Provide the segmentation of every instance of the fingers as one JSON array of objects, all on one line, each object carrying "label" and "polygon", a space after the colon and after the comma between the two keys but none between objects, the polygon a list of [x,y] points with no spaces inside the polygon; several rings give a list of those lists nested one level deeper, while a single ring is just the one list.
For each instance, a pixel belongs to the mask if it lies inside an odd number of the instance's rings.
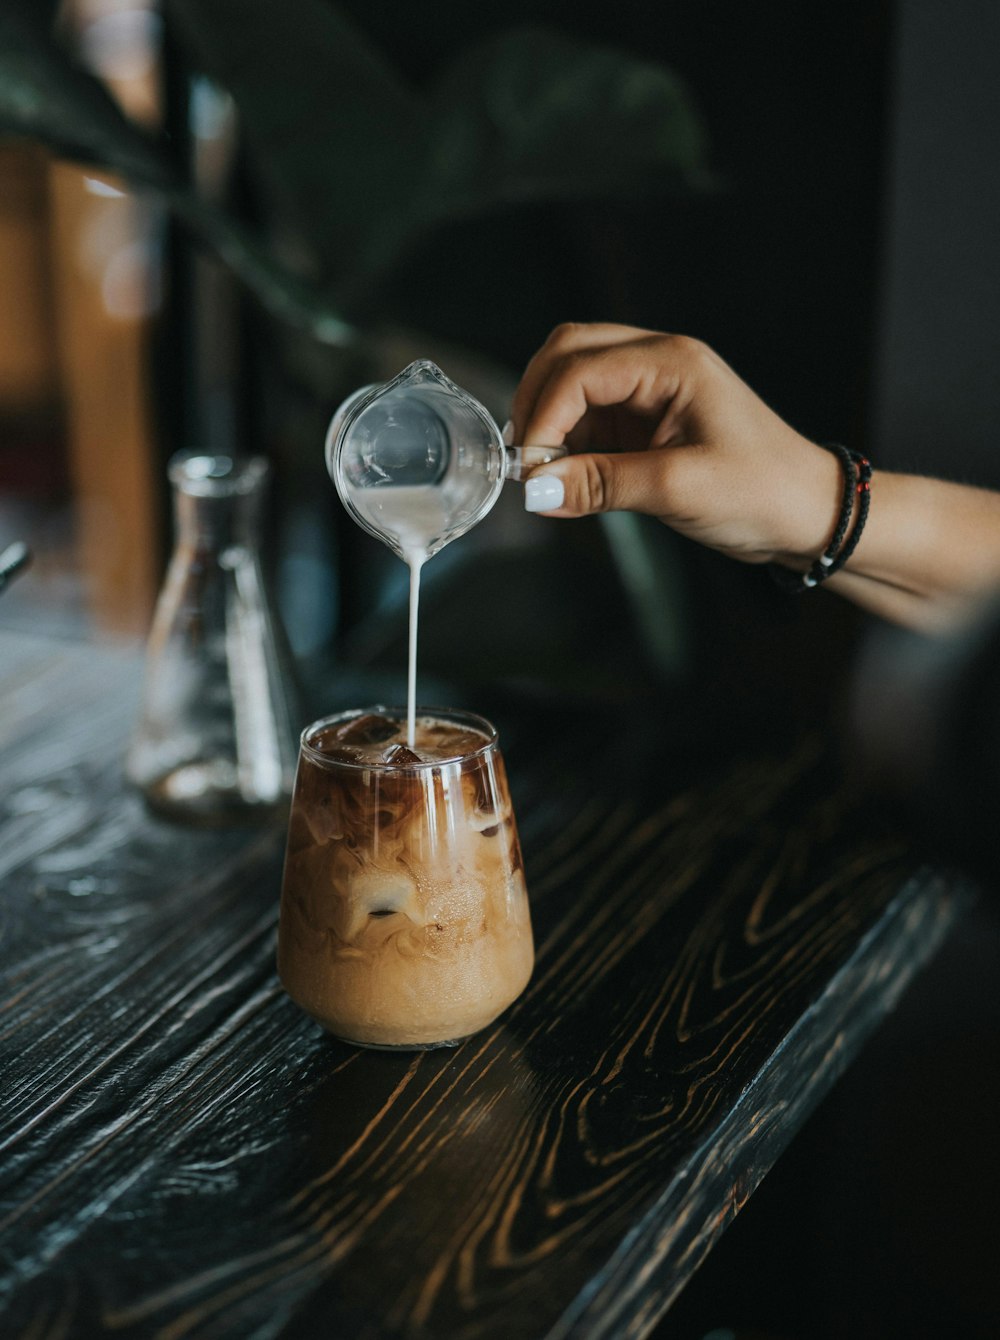
[{"label": "fingers", "polygon": [[643,374],[642,363],[635,357],[632,344],[608,350],[604,348],[560,356],[539,391],[524,429],[524,441],[534,444],[561,445],[591,407],[624,404],[634,396]]},{"label": "fingers", "polygon": [[[562,445],[591,409],[618,407],[625,412],[623,421],[641,417],[654,423],[666,421],[683,379],[690,373],[696,342],[677,337],[629,331],[628,338],[594,347],[576,348],[546,356],[533,373],[534,399],[520,425],[520,441],[533,444]],[[666,438],[649,438],[650,445],[663,445]],[[593,441],[592,433],[583,436]]]},{"label": "fingers", "polygon": [[662,515],[670,510],[668,494],[671,451],[644,451],[618,454],[586,454],[570,456],[534,471],[525,485],[525,508],[529,511],[560,517],[578,517],[607,511],[626,510]]},{"label": "fingers", "polygon": [[512,403],[511,414],[516,442],[527,442],[525,431],[538,396],[550,375],[556,362],[571,355],[625,343],[652,333],[636,328],[609,323],[564,323],[553,330],[544,344],[527,365]]},{"label": "fingers", "polygon": [[[696,342],[621,325],[571,325],[558,326],[528,366],[513,405],[515,440],[534,445],[563,445],[590,410],[602,411],[614,406],[633,412],[625,416],[630,422],[642,415],[650,435],[635,445],[659,447],[665,439],[657,438],[657,422],[666,423]],[[666,451],[641,450],[618,453],[577,454],[533,472],[525,487],[525,507],[530,511],[561,517],[583,516],[611,510],[633,510],[661,516],[670,510],[666,498],[669,457]]]}]

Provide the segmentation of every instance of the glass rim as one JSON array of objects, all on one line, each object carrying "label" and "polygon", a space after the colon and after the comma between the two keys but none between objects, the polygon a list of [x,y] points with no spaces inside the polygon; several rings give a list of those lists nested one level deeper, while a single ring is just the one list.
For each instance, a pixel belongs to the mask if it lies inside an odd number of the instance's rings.
[{"label": "glass rim", "polygon": [[168,477],[177,488],[189,495],[205,497],[222,497],[253,493],[270,472],[270,463],[265,457],[258,455],[239,457],[229,453],[195,449],[181,451],[175,454],[168,463]]},{"label": "glass rim", "polygon": [[486,718],[478,714],[462,709],[417,705],[416,718],[425,717],[457,721],[470,726],[485,737],[482,746],[443,758],[399,765],[383,762],[369,762],[358,760],[332,759],[310,743],[309,737],[320,730],[347,720],[368,715],[379,715],[405,722],[408,713],[405,706],[377,704],[358,708],[347,709],[318,719],[304,727],[299,737],[300,757],[305,756],[313,763],[332,771],[343,769],[397,773],[415,773],[471,760],[484,756],[499,745],[497,728]]}]

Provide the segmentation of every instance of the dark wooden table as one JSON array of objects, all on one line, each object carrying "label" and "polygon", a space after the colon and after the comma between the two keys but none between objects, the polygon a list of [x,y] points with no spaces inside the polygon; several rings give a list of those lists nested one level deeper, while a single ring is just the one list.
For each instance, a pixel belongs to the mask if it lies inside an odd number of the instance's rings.
[{"label": "dark wooden table", "polygon": [[0,1066],[0,1294],[3,1337],[383,1337],[527,1340],[646,1336],[823,1094],[939,944],[969,894],[956,881],[917,865],[905,844],[852,798],[818,737],[748,755],[733,747],[723,764],[687,780],[669,766],[669,739],[661,743],[662,766],[630,771],[628,722],[592,723],[588,739],[501,722],[526,861],[539,954],[530,988],[498,1024],[452,1052],[367,1053],[330,1040],[282,994],[273,965],[283,831],[188,832],[150,817],[122,782],[121,757],[138,698],[135,653],[0,632]]}]

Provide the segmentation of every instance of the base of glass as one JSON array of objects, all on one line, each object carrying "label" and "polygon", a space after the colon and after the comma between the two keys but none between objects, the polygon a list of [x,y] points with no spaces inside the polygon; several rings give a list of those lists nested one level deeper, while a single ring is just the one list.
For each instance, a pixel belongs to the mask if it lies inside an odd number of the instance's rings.
[{"label": "base of glass", "polygon": [[224,767],[216,761],[188,764],[139,787],[149,810],[169,820],[206,828],[253,824],[283,817],[288,813],[289,797],[283,794],[268,798],[248,796],[240,789],[233,769]]},{"label": "base of glass", "polygon": [[370,1042],[364,1042],[349,1038],[339,1034],[331,1033],[337,1040],[352,1046],[369,1050],[393,1052],[416,1052],[457,1047],[471,1035],[447,1040],[427,1042],[413,1042],[394,1044],[382,1044]]}]

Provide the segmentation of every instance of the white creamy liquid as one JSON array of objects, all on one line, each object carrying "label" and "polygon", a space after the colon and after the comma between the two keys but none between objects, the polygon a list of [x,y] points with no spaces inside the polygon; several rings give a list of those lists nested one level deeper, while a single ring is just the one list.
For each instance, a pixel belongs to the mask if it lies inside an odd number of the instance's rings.
[{"label": "white creamy liquid", "polygon": [[397,544],[410,571],[407,703],[407,741],[410,748],[415,746],[417,640],[420,570],[429,557],[428,548],[454,525],[454,518],[449,517],[440,487],[427,485],[403,485],[356,489],[351,494],[353,504],[381,534]]},{"label": "white creamy liquid", "polygon": [[407,558],[410,574],[409,617],[408,669],[407,686],[407,744],[412,750],[415,746],[416,683],[417,638],[420,570],[427,556],[414,554]]}]

